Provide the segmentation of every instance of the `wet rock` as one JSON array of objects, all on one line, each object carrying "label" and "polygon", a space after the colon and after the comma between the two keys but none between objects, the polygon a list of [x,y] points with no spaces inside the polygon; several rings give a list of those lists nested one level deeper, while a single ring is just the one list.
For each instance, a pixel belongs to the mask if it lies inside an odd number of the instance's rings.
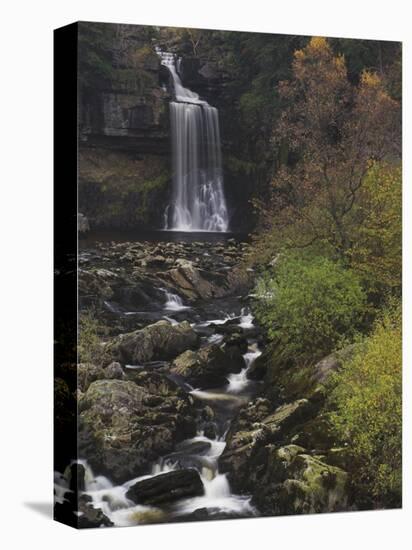
[{"label": "wet rock", "polygon": [[92,504],[92,500],[90,496],[83,494],[77,500],[77,493],[67,492],[64,496],[63,502],[56,502],[54,506],[54,519],[58,521],[76,528],[86,528],[109,527],[114,525],[108,517],[103,512],[100,508],[95,508]]},{"label": "wet rock", "polygon": [[85,469],[83,465],[79,463],[74,463],[70,465],[70,476],[69,489],[72,491],[85,491]]},{"label": "wet rock", "polygon": [[217,437],[216,425],[212,422],[208,422],[204,427],[203,430],[205,437],[206,437],[213,440],[214,439]]},{"label": "wet rock", "polygon": [[209,421],[214,419],[215,418],[215,414],[213,410],[210,406],[206,405],[202,411],[202,416],[203,420]]},{"label": "wet rock", "polygon": [[247,372],[247,378],[251,380],[260,381],[258,380],[263,380],[266,374],[267,370],[267,365],[264,357],[260,356],[256,358],[256,359],[249,368]]},{"label": "wet rock", "polygon": [[151,361],[172,359],[184,351],[194,349],[198,344],[198,336],[187,321],[174,325],[167,321],[161,320],[140,330],[130,333],[123,334],[116,338],[108,344],[107,349],[114,359],[119,361],[124,364],[140,365],[143,363]]},{"label": "wet rock", "polygon": [[171,372],[186,379],[191,384],[204,389],[218,387],[227,384],[227,375],[231,373],[238,373],[244,366],[244,362],[240,352],[234,353],[222,347],[213,345],[206,346],[195,352],[190,350],[185,352],[176,358],[172,365]]},{"label": "wet rock", "polygon": [[81,402],[81,412],[79,418],[79,454],[87,460],[93,468],[120,482],[149,472],[152,464],[158,457],[172,452],[176,443],[196,434],[196,410],[190,397],[183,395],[181,391],[157,373],[157,382],[152,376],[148,387],[141,386],[132,381],[120,380],[97,380],[90,385]]},{"label": "wet rock", "polygon": [[91,502],[91,498],[87,495],[81,495],[79,498],[79,506],[78,506],[80,514],[78,518],[78,528],[84,528],[109,527],[114,525],[109,518],[105,515],[101,509],[93,506]]},{"label": "wet rock", "polygon": [[136,483],[127,491],[126,496],[134,502],[149,505],[157,505],[176,501],[182,498],[200,496],[204,494],[204,488],[199,473],[193,469],[181,470],[173,471],[140,481]]},{"label": "wet rock", "polygon": [[234,332],[224,337],[223,343],[225,344],[226,348],[233,347],[238,348],[242,354],[246,353],[248,350],[248,342],[247,337],[243,334],[239,332]]},{"label": "wet rock", "polygon": [[210,450],[211,446],[211,442],[205,441],[200,440],[198,441],[185,441],[175,446],[175,452],[182,453],[200,455],[204,454]]}]

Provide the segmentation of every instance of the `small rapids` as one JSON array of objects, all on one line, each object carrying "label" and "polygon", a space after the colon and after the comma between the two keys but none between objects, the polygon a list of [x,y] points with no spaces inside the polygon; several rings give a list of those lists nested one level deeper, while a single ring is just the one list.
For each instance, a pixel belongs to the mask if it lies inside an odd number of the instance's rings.
[{"label": "small rapids", "polygon": [[236,373],[229,375],[228,380],[229,384],[227,388],[227,392],[237,394],[242,392],[248,386],[249,382],[247,375],[249,369],[256,359],[260,356],[262,352],[255,345],[253,349],[250,345],[250,350],[243,355],[246,367],[242,369],[240,373]]},{"label": "small rapids", "polygon": [[[209,390],[184,386],[194,399],[211,407],[215,414],[216,424],[216,434],[214,438],[205,436],[200,425],[197,436],[179,443],[174,452],[154,462],[150,474],[132,479],[117,486],[107,477],[95,474],[88,463],[84,460],[77,461],[85,468],[85,480],[84,493],[90,497],[94,507],[99,509],[117,526],[129,526],[141,524],[180,521],[198,511],[206,511],[208,520],[214,517],[239,517],[252,516],[256,514],[249,497],[232,493],[228,479],[224,473],[219,472],[219,459],[226,446],[225,440],[231,421],[239,409],[249,401],[254,382],[248,379],[247,374],[254,362],[262,353],[253,337],[247,337],[249,330],[254,327],[254,318],[248,310],[242,309],[240,316],[225,314],[223,318],[200,322],[198,326],[207,327],[222,325],[229,322],[240,327],[247,338],[248,346],[247,352],[243,354],[244,366],[240,373],[229,374],[227,386]],[[136,482],[187,467],[181,463],[197,469],[204,489],[204,495],[180,499],[166,505],[150,505],[136,504],[125,495]],[[70,465],[63,475],[56,473],[55,482],[56,500],[61,502],[69,486],[70,478]],[[187,308],[179,296],[162,289],[165,294],[164,311],[179,311]],[[206,338],[208,342],[221,344],[224,336],[216,333]],[[198,450],[201,443],[205,444],[202,451]],[[129,368],[141,368],[138,364]],[[174,320],[165,315],[165,319]]]},{"label": "small rapids", "polygon": [[164,306],[164,309],[168,311],[172,311],[177,312],[189,309],[192,309],[188,306],[184,305],[182,298],[176,294],[169,292],[164,289],[162,289],[166,296],[166,302]]}]

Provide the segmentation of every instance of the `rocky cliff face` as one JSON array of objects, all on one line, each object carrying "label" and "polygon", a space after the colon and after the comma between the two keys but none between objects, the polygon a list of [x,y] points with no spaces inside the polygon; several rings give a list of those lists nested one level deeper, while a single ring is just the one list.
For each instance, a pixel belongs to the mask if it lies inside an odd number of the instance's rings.
[{"label": "rocky cliff face", "polygon": [[170,151],[168,106],[170,97],[162,81],[162,68],[153,47],[150,28],[125,25],[109,25],[81,23],[79,29],[79,186],[79,210],[88,217],[92,229],[98,227],[114,228],[157,227],[162,225],[161,216],[167,201],[171,178],[169,156]]}]

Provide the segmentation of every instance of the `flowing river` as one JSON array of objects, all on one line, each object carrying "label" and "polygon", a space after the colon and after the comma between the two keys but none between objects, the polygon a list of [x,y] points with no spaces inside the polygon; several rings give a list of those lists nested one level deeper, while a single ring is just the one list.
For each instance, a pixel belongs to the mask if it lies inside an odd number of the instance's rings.
[{"label": "flowing river", "polygon": [[[177,377],[169,376],[202,407],[206,405],[213,410],[213,429],[211,434],[199,423],[196,436],[177,443],[173,452],[154,461],[149,474],[131,479],[120,485],[94,471],[81,456],[77,462],[83,465],[85,474],[83,494],[88,495],[95,508],[100,508],[115,526],[125,526],[147,523],[182,520],[195,511],[206,510],[208,519],[223,517],[241,517],[252,516],[256,513],[248,496],[233,494],[225,474],[219,471],[219,459],[225,448],[225,439],[232,420],[240,408],[256,395],[258,383],[248,379],[248,371],[261,353],[260,345],[253,316],[246,304],[244,296],[232,296],[225,299],[214,298],[190,303],[170,288],[161,287],[156,290],[162,301],[161,306],[149,308],[145,311],[129,311],[118,303],[106,300],[103,305],[110,318],[130,319],[135,315],[149,315],[147,325],[163,318],[173,325],[187,318],[196,333],[200,336],[200,348],[211,345],[224,346],[225,333],[218,328],[230,326],[231,332],[241,333],[245,346],[243,350],[243,367],[239,372],[229,373],[225,385],[210,389],[195,387]],[[163,506],[137,504],[127,498],[126,493],[136,482],[176,470],[190,468],[199,471],[204,490],[204,495],[181,499]],[[61,500],[68,487],[68,471],[63,474],[56,472],[56,498]],[[225,250],[223,244],[204,243],[203,256],[206,261],[216,248]],[[96,250],[88,242],[79,256],[87,263]],[[124,370],[144,368],[138,365],[123,365]],[[220,268],[224,273],[229,267],[223,263]],[[192,245],[181,243],[175,246],[187,247]]]}]

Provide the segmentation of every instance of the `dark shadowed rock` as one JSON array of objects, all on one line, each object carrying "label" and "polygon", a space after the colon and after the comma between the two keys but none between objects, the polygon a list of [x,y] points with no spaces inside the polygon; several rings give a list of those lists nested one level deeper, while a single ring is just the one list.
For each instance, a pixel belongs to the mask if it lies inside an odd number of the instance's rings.
[{"label": "dark shadowed rock", "polygon": [[260,356],[256,358],[256,359],[249,368],[247,374],[247,378],[251,380],[261,380],[266,376],[267,367],[265,357]]},{"label": "dark shadowed rock", "polygon": [[78,528],[84,528],[109,527],[114,525],[109,519],[103,512],[100,508],[94,507],[91,501],[91,497],[87,495],[81,495],[79,498],[79,503],[78,507],[79,509],[80,515],[78,519]]},{"label": "dark shadowed rock", "polygon": [[177,453],[182,453],[199,455],[204,454],[209,451],[211,447],[211,443],[207,441],[203,441],[185,441],[178,444],[175,449]]},{"label": "dark shadowed rock", "polygon": [[64,496],[63,502],[56,502],[54,506],[54,518],[55,520],[79,529],[86,528],[110,527],[114,525],[108,517],[103,512],[100,508],[94,508],[90,495],[82,494],[77,500],[76,495],[79,493],[67,492]]},{"label": "dark shadowed rock", "polygon": [[204,488],[199,473],[193,469],[181,470],[173,471],[140,481],[130,487],[125,496],[137,503],[152,505],[162,504],[175,501],[184,498],[204,495]]},{"label": "dark shadowed rock", "polygon": [[209,388],[218,387],[227,384],[227,376],[231,373],[238,373],[244,366],[244,362],[241,354],[238,348],[232,349],[218,346],[213,344],[200,349],[196,352],[188,350],[174,360],[172,367],[171,372],[176,375],[183,377],[193,385],[203,388]]}]

